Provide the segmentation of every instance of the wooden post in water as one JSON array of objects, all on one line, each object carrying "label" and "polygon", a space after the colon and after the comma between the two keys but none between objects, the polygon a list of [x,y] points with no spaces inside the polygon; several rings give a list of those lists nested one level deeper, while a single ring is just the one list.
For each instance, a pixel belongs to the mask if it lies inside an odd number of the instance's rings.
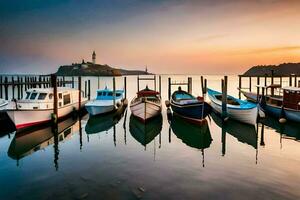
[{"label": "wooden post in water", "polygon": [[156,75],[154,75],[154,90],[157,91],[156,88]]},{"label": "wooden post in water", "polygon": [[280,78],[280,85],[282,88],[282,76],[278,77]]},{"label": "wooden post in water", "polygon": [[222,117],[224,120],[227,116],[227,87],[228,77],[226,76],[225,75],[223,80],[222,78]]},{"label": "wooden post in water", "polygon": [[137,78],[137,91],[139,91],[139,75]]},{"label": "wooden post in water", "polygon": [[298,80],[298,88],[300,88],[300,80]]},{"label": "wooden post in water", "polygon": [[97,89],[101,88],[100,87],[100,77],[98,75],[98,79],[97,82],[98,86]]},{"label": "wooden post in water", "polygon": [[72,88],[74,88],[74,76],[72,76]]},{"label": "wooden post in water", "polygon": [[161,97],[161,75],[159,75],[159,91]]},{"label": "wooden post in water", "polygon": [[202,96],[204,96],[204,83],[203,76],[201,76],[200,80],[201,78],[201,84]]},{"label": "wooden post in water", "polygon": [[127,98],[127,78],[128,77],[124,76],[124,96],[126,100]]},{"label": "wooden post in water", "polygon": [[297,87],[297,75],[295,73],[294,78],[294,87]]},{"label": "wooden post in water", "polygon": [[14,92],[15,94],[15,89],[14,76],[12,76],[12,83],[11,81],[12,85],[12,98],[15,99],[15,95]]},{"label": "wooden post in water", "polygon": [[292,75],[290,73],[289,78],[289,86],[292,86]]},{"label": "wooden post in water", "polygon": [[78,99],[78,110],[80,110],[81,106],[81,76],[78,76],[78,96],[79,94]]},{"label": "wooden post in water", "polygon": [[169,76],[168,81],[168,100],[170,100],[171,94],[171,79]]},{"label": "wooden post in water", "polygon": [[20,77],[21,85],[20,86],[21,92],[20,90],[21,98],[22,100],[23,97],[23,85],[24,81],[23,83],[23,77]]},{"label": "wooden post in water", "polygon": [[260,87],[259,89],[260,82],[260,78],[258,75],[257,80],[257,97],[256,101],[258,102],[259,100]]},{"label": "wooden post in water", "polygon": [[192,94],[192,77],[188,77],[188,93],[191,94]]},{"label": "wooden post in water", "polygon": [[249,80],[249,90],[251,93],[252,87],[252,79],[250,75]]},{"label": "wooden post in water", "polygon": [[86,99],[87,97],[87,81],[85,81],[85,90],[84,93]]},{"label": "wooden post in water", "polygon": [[3,83],[2,76],[0,76],[0,98],[3,98],[3,93],[2,95],[3,90],[2,81]]},{"label": "wooden post in water", "polygon": [[274,70],[272,68],[271,73],[271,85],[275,84],[274,83]]},{"label": "wooden post in water", "polygon": [[18,75],[17,80],[17,88],[18,92],[17,90],[18,97],[18,101],[20,98],[20,83],[21,85],[20,81],[20,77]]},{"label": "wooden post in water", "polygon": [[242,78],[243,77],[239,76],[239,99],[241,99],[241,95],[242,83]]},{"label": "wooden post in water", "polygon": [[88,80],[88,100],[90,100],[91,92],[90,84],[90,80]]},{"label": "wooden post in water", "polygon": [[63,81],[62,79],[63,83],[62,81],[62,86],[65,87],[65,76],[63,76]]},{"label": "wooden post in water", "polygon": [[204,94],[208,93],[207,92],[207,79],[204,79]]},{"label": "wooden post in water", "polygon": [[5,83],[4,87],[5,93],[5,100],[8,100],[8,79],[6,76],[4,82]]},{"label": "wooden post in water", "polygon": [[[58,102],[57,89],[57,78],[55,74],[51,74],[51,84],[53,88],[53,95],[54,99],[53,104],[53,114],[55,115],[54,117],[57,120],[58,108],[57,106]],[[54,118],[54,124],[55,123],[58,121],[55,122],[55,120]]]},{"label": "wooden post in water", "polygon": [[116,86],[115,77],[113,77],[113,104],[115,107],[116,103]]}]

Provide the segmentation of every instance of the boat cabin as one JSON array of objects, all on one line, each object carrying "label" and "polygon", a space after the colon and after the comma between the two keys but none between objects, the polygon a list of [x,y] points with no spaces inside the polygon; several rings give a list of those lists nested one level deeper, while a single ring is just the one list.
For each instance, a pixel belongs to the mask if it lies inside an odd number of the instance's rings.
[{"label": "boat cabin", "polygon": [[[103,90],[97,90],[97,93],[96,100],[113,100],[114,98],[114,92],[111,90],[107,89],[107,87]],[[123,98],[124,90],[116,90],[115,93],[115,99],[119,99]]]},{"label": "boat cabin", "polygon": [[[46,109],[53,108],[53,103],[54,99],[53,90],[52,88],[33,88],[35,89],[30,89],[26,91],[26,93],[25,97],[21,100],[17,101],[17,108],[20,109]],[[62,107],[67,106],[73,103],[78,102],[79,98],[78,97],[78,90],[70,88],[63,87],[59,87],[57,88],[58,100],[58,108]],[[82,97],[83,96],[83,92],[81,92]]]},{"label": "boat cabin", "polygon": [[283,89],[283,106],[286,108],[288,108],[296,110],[300,110],[300,88],[294,87],[286,87],[284,88]]}]

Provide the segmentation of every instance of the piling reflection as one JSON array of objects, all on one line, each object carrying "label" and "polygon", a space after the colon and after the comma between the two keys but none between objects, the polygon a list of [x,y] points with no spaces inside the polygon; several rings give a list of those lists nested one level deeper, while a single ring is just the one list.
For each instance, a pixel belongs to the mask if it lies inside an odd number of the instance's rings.
[{"label": "piling reflection", "polygon": [[125,108],[121,108],[113,112],[107,114],[94,116],[90,116],[87,123],[85,127],[85,132],[88,134],[92,134],[99,133],[105,131],[107,131],[113,127],[121,120],[124,115],[126,108],[124,107]]},{"label": "piling reflection", "polygon": [[[276,119],[272,117],[267,117],[260,120],[260,121],[262,124],[262,126],[267,126],[273,129],[278,133],[280,133],[281,137],[282,140],[282,138],[287,139],[292,139],[298,141],[300,141],[300,125],[294,122],[289,121],[285,123],[279,123],[278,119]],[[264,134],[263,131],[262,129],[262,134]]]},{"label": "piling reflection", "polygon": [[238,139],[239,142],[248,144],[249,145],[256,149],[257,149],[257,133],[255,127],[255,126],[250,125],[242,123],[239,122],[231,119],[229,119],[225,122],[223,122],[222,118],[217,115],[218,114],[212,113],[211,112],[211,116],[215,123],[216,124],[222,129],[222,141],[223,145],[222,150],[222,154],[225,155],[226,134],[227,133]]},{"label": "piling reflection", "polygon": [[146,123],[141,122],[141,121],[132,115],[130,116],[129,129],[129,130],[134,139],[141,144],[146,148],[146,145],[152,141],[157,135],[161,133],[162,127],[162,115],[160,115],[152,119]]},{"label": "piling reflection", "polygon": [[62,141],[66,140],[71,137],[74,133],[78,131],[78,119],[72,118],[68,118],[58,123],[56,127],[49,126],[37,127],[33,129],[24,131],[25,132],[16,133],[10,144],[8,151],[8,155],[9,157],[18,161],[23,158],[32,154],[37,151],[44,149],[49,146],[53,144],[54,152],[54,160],[55,168],[58,169],[58,156],[59,152],[58,143]]}]

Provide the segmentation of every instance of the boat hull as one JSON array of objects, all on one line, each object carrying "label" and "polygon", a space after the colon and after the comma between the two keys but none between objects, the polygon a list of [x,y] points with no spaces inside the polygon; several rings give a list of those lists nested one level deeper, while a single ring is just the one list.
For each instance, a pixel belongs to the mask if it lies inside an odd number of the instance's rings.
[{"label": "boat hull", "polygon": [[178,105],[172,101],[170,102],[172,110],[172,111],[179,116],[188,120],[192,122],[197,122],[203,120],[211,111],[211,109],[210,105],[205,102],[201,103],[184,105]]},{"label": "boat hull", "polygon": [[[260,104],[260,105],[264,112],[265,112],[270,115],[274,117],[279,118],[282,116],[282,111],[281,107],[271,105],[267,104]],[[285,108],[284,111],[285,118],[290,121],[299,122],[300,122],[300,110],[294,110]]]},{"label": "boat hull", "polygon": [[[32,110],[8,110],[7,113],[10,118],[14,123],[16,127],[17,131],[28,127],[37,125],[49,122],[51,121],[51,116],[53,112],[53,109],[34,109]],[[62,118],[70,114],[75,110],[79,110],[79,106],[78,103],[74,103],[64,107],[58,108],[58,119]],[[86,102],[82,102],[82,107],[85,103]]]},{"label": "boat hull", "polygon": [[[257,121],[258,109],[259,108],[255,107],[250,109],[236,109],[228,107],[227,108],[227,113],[228,117],[241,122],[248,124],[255,125]],[[221,114],[222,112],[222,105],[221,105],[217,103],[212,100],[211,103],[212,108],[218,113]]]},{"label": "boat hull", "polygon": [[152,118],[161,114],[161,103],[158,104],[147,100],[143,101],[141,101],[133,103],[131,103],[130,107],[132,115],[138,118],[142,121],[144,122]]}]

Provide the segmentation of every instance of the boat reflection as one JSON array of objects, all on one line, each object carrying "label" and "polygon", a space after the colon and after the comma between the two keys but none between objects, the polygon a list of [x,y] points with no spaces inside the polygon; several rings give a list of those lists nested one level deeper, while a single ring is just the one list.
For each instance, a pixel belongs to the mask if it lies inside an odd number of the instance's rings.
[{"label": "boat reflection", "polygon": [[298,141],[300,141],[300,127],[298,123],[294,122],[288,121],[285,123],[279,123],[278,119],[276,119],[272,117],[267,117],[259,120],[262,124],[262,126],[264,125],[269,127],[273,129],[278,133],[280,133],[283,138],[288,139],[292,139]]},{"label": "boat reflection", "polygon": [[[57,128],[53,129],[54,128],[50,126],[36,127],[31,130],[27,130],[23,132],[16,133],[10,144],[8,151],[8,156],[13,159],[17,160],[17,161],[24,157],[28,156],[37,151],[44,149],[48,146],[54,144],[55,158],[54,162],[57,162],[58,158],[58,142],[63,141],[71,137],[74,133],[78,131],[79,128],[78,123],[78,119],[72,118],[68,118],[62,121],[57,124]],[[56,168],[58,163],[55,163]]]},{"label": "boat reflection", "polygon": [[137,118],[132,115],[130,116],[129,129],[131,134],[135,139],[137,141],[141,144],[146,148],[146,145],[149,143],[161,132],[162,128],[162,115],[159,115],[151,119],[145,123],[142,122]]},{"label": "boat reflection", "polygon": [[201,149],[205,149],[209,147],[212,141],[212,139],[207,120],[205,118],[205,122],[200,125],[189,123],[183,119],[176,115],[173,115],[171,121],[171,128],[173,132],[178,138],[182,140],[182,142],[189,146],[193,148]]},{"label": "boat reflection", "polygon": [[[222,141],[225,140],[226,136],[224,135],[226,132],[233,136],[234,137],[240,142],[245,143],[251,146],[256,149],[257,149],[257,135],[256,131],[255,126],[254,126],[236,121],[231,119],[229,119],[224,123],[223,124],[222,118],[213,112],[212,111],[211,116],[215,123],[216,124],[222,129]],[[223,149],[223,156],[225,153],[225,149]],[[224,144],[225,146],[225,142],[223,142]]]},{"label": "boat reflection", "polygon": [[124,113],[126,109],[126,107],[121,107],[120,109],[116,110],[116,111],[101,115],[91,116],[89,118],[87,123],[85,127],[85,132],[88,134],[92,134],[99,133],[105,131],[107,131],[117,124],[121,119],[124,115]]}]

